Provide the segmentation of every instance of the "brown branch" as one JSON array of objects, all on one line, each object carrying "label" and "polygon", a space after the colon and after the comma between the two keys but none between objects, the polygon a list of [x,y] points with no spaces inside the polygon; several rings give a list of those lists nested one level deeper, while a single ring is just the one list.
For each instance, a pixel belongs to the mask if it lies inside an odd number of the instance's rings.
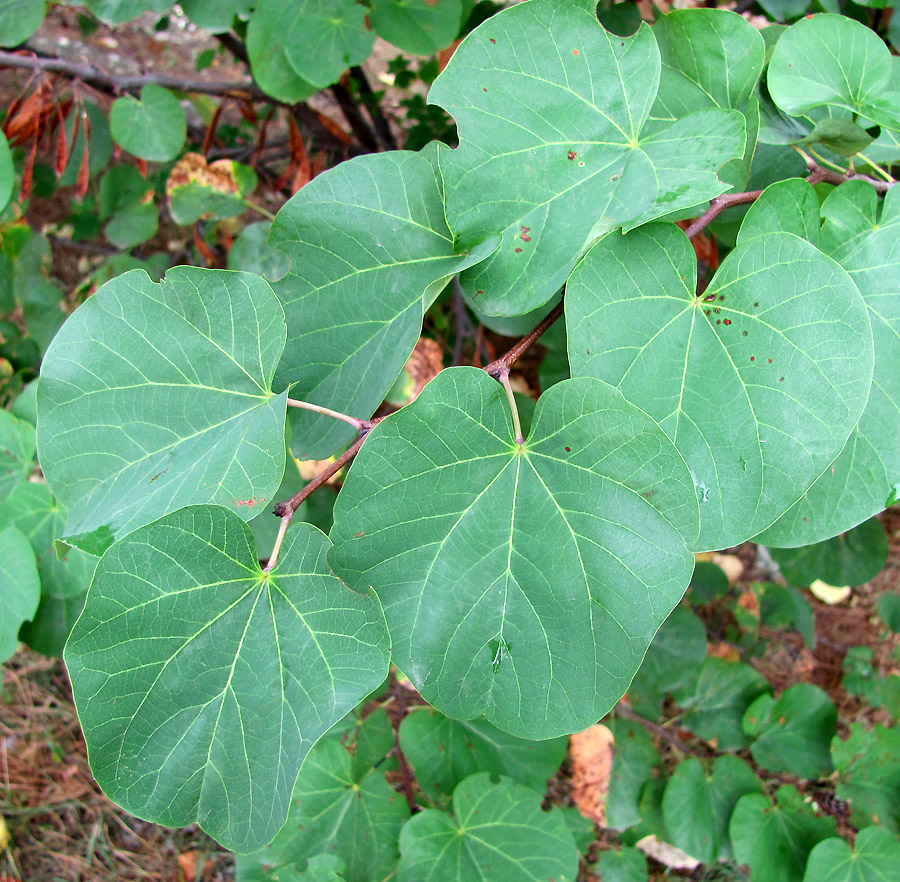
[{"label": "brown branch", "polygon": [[708,755],[708,752],[691,747],[684,743],[678,736],[661,725],[647,719],[636,713],[625,705],[619,703],[612,712],[615,715],[639,724],[666,740],[674,748],[684,754]]},{"label": "brown branch", "polygon": [[26,55],[0,50],[0,68],[16,68],[62,74],[94,86],[120,92],[136,92],[148,84],[156,84],[179,91],[223,96],[242,97],[247,96],[276,103],[251,81],[229,82],[218,82],[203,80],[196,80],[155,73],[136,75],[119,75],[111,74],[91,64],[83,64],[50,57],[39,57],[30,53]]},{"label": "brown branch", "polygon": [[500,378],[501,373],[504,369],[508,370],[540,337],[544,333],[563,315],[564,305],[562,300],[546,317],[504,355],[484,367],[483,370],[496,379]]},{"label": "brown branch", "polygon": [[710,208],[692,223],[685,231],[688,238],[694,238],[713,220],[720,214],[728,208],[753,202],[762,194],[762,190],[725,194],[714,198],[710,202]]},{"label": "brown branch", "polygon": [[850,173],[842,174],[816,165],[812,168],[806,180],[813,185],[823,182],[831,183],[837,185],[853,180],[862,180],[872,185],[879,193],[885,193],[893,187],[896,183],[875,179],[864,174]]}]

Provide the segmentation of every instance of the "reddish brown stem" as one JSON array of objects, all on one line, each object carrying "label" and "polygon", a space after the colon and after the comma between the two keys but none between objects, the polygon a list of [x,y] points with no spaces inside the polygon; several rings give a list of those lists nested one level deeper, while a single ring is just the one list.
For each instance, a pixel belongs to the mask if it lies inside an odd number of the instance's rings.
[{"label": "reddish brown stem", "polygon": [[720,214],[728,208],[753,202],[762,194],[762,190],[757,190],[738,193],[724,194],[711,200],[709,209],[693,222],[685,231],[688,238],[694,238],[713,220]]},{"label": "reddish brown stem", "polygon": [[561,301],[542,321],[508,351],[505,355],[485,366],[483,370],[496,379],[499,379],[503,370],[508,370],[563,314],[564,306]]}]

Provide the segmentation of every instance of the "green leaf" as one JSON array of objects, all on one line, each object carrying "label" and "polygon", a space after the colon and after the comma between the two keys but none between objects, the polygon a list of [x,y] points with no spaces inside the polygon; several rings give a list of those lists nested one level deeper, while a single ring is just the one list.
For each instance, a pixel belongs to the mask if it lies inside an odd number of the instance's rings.
[{"label": "green leaf", "polygon": [[85,5],[96,16],[108,24],[113,25],[118,25],[136,18],[146,12],[151,12],[159,14],[167,12],[171,9],[171,0],[85,0]]},{"label": "green leaf", "polygon": [[67,542],[98,555],[116,538],[186,504],[215,502],[231,507],[249,521],[277,490],[283,473],[285,393],[274,397],[270,384],[286,335],[282,309],[266,281],[252,275],[177,266],[157,286],[141,271],[125,273],[102,287],[69,317],[45,356],[38,393],[39,423],[38,443],[44,473],[59,502],[68,511]]},{"label": "green leaf", "polygon": [[539,400],[531,433],[522,446],[517,443],[503,387],[479,369],[456,368],[442,371],[413,403],[383,421],[370,433],[351,469],[335,508],[333,567],[350,584],[373,585],[383,604],[391,631],[393,660],[431,704],[454,718],[485,717],[496,726],[520,737],[540,739],[584,729],[604,714],[625,691],[655,632],[685,590],[693,564],[679,530],[690,535],[695,528],[696,504],[687,468],[656,424],[607,385],[593,380],[566,381],[553,387]]},{"label": "green leaf", "polygon": [[236,16],[245,14],[250,12],[254,5],[254,0],[218,0],[214,3],[210,3],[206,0],[183,0],[180,4],[186,16],[199,27],[214,33],[220,33],[230,30]]},{"label": "green leaf", "polygon": [[119,249],[127,249],[146,241],[157,235],[159,214],[155,203],[151,202],[132,204],[118,211],[107,224],[104,230],[104,234],[109,241]]},{"label": "green leaf", "polygon": [[750,865],[754,882],[801,882],[809,853],[817,843],[836,834],[834,819],[816,817],[793,786],[783,786],[778,790],[775,806],[767,796],[756,794],[745,795],[738,802],[730,822],[730,833],[737,861]]},{"label": "green leaf", "polygon": [[839,838],[829,838],[817,844],[810,854],[803,882],[888,882],[895,878],[900,858],[900,840],[882,827],[867,827],[858,833],[852,851],[847,842]]},{"label": "green leaf", "polygon": [[810,5],[811,0],[760,0],[759,4],[774,20],[782,22],[791,19],[798,18],[806,12]]},{"label": "green leaf", "polygon": [[61,558],[56,554],[56,541],[63,536],[65,516],[56,503],[47,485],[29,482],[18,486],[4,503],[0,515],[0,528],[12,525],[29,539],[35,554],[44,597],[75,598],[82,597],[87,590],[97,563],[96,558],[75,548],[68,548]]},{"label": "green leaf", "polygon": [[536,0],[509,8],[487,20],[465,39],[428,95],[458,121],[461,147],[441,158],[446,187],[448,223],[464,248],[501,234],[501,246],[486,263],[461,275],[462,285],[486,313],[512,315],[528,312],[547,302],[563,284],[583,250],[600,235],[623,224],[626,229],[709,199],[727,189],[714,174],[724,162],[743,153],[745,137],[743,115],[715,107],[672,121],[647,120],[660,78],[660,56],[652,31],[645,25],[631,38],[611,36],[588,11],[570,4]]},{"label": "green leaf", "polygon": [[[653,27],[662,62],[661,76],[653,114],[674,119],[696,111],[713,107],[740,110],[745,108],[762,72],[765,55],[765,44],[758,30],[738,14],[723,9],[683,9],[661,16]],[[721,75],[727,69],[728,76]]]},{"label": "green leaf", "polygon": [[232,512],[217,506],[194,506],[177,511],[121,539],[101,558],[83,612],[67,644],[65,659],[95,778],[109,796],[132,813],[171,827],[195,822],[229,849],[246,853],[267,844],[284,823],[299,766],[315,741],[384,679],[388,664],[383,616],[373,599],[350,591],[331,573],[326,562],[328,539],[311,525],[296,524],[287,535],[277,567],[269,573],[262,572],[250,529]]},{"label": "green leaf", "polygon": [[705,740],[716,739],[719,750],[733,750],[745,747],[750,743],[742,728],[741,722],[746,710],[756,698],[770,689],[768,681],[750,666],[742,662],[730,662],[718,657],[708,657],[702,666],[696,681],[675,693],[675,699],[685,711],[682,726]]},{"label": "green leaf", "polygon": [[539,791],[545,790],[547,779],[556,773],[565,756],[567,740],[562,738],[539,741],[527,741],[501,731],[482,720],[452,720],[430,708],[416,708],[406,716],[400,726],[400,747],[414,769],[419,786],[426,795],[435,800],[450,794],[465,777],[480,771],[490,772],[493,778],[504,774],[515,782]]},{"label": "green leaf", "polygon": [[18,633],[22,623],[31,619],[38,608],[41,588],[33,551],[26,537],[13,527],[0,527],[0,662],[5,661],[15,652],[19,641]]},{"label": "green leaf", "polygon": [[348,67],[362,63],[370,56],[374,43],[374,33],[366,28],[365,18],[367,10],[353,0],[299,0],[287,9],[280,3],[281,15],[280,40],[290,64],[301,77],[317,88],[323,88],[337,81]]},{"label": "green leaf", "polygon": [[[28,39],[41,25],[45,16],[46,0],[0,0],[0,46],[9,47],[14,47]],[[0,198],[0,206],[4,200]]]},{"label": "green leaf", "polygon": [[693,678],[706,656],[707,643],[705,627],[699,617],[683,606],[678,606],[672,613],[657,633],[628,691],[628,697],[634,711],[650,719],[654,719],[661,715],[663,701],[667,693],[683,686]]},{"label": "green leaf", "polygon": [[35,448],[35,430],[31,424],[15,417],[7,411],[0,409],[0,502],[8,497],[18,485],[26,481],[34,466]]},{"label": "green leaf", "polygon": [[849,648],[844,659],[842,685],[847,693],[861,696],[872,707],[885,707],[890,715],[896,718],[900,715],[900,675],[892,672],[882,678],[873,667],[873,650],[867,647],[858,646]]},{"label": "green leaf", "polygon": [[879,615],[886,628],[894,632],[900,632],[900,595],[890,592],[886,592],[879,597],[877,601],[877,607]]},{"label": "green leaf", "polygon": [[[319,87],[308,82],[295,72],[285,51],[284,6],[282,0],[258,0],[247,28],[246,45],[253,77],[263,91],[277,100],[292,104],[304,101],[317,92]],[[202,5],[215,8],[218,4],[210,4],[205,0],[200,0]]]},{"label": "green leaf", "polygon": [[256,273],[263,276],[270,282],[276,282],[283,278],[290,268],[291,260],[284,252],[269,244],[269,232],[271,228],[271,221],[249,224],[234,242],[228,253],[228,269]]},{"label": "green leaf", "polygon": [[797,586],[808,586],[818,579],[834,586],[853,586],[860,585],[874,578],[884,568],[888,558],[888,540],[883,526],[878,518],[871,518],[858,526],[829,540],[811,545],[785,549],[772,548],[771,553],[788,582]]},{"label": "green leaf", "polygon": [[166,183],[170,212],[176,223],[191,224],[201,219],[224,219],[241,214],[246,210],[245,197],[254,191],[258,182],[256,174],[250,167],[232,160],[220,159],[208,165],[204,156],[194,153],[187,153],[175,166]]},{"label": "green leaf", "polygon": [[672,224],[654,224],[626,235],[610,234],[593,248],[569,279],[566,303],[569,355],[573,376],[594,376],[618,386],[626,397],[661,423],[691,467],[701,504],[701,535],[696,550],[727,548],[746,540],[771,524],[806,491],[841,450],[865,407],[873,365],[868,314],[860,294],[844,270],[803,239],[782,233],[754,237],[730,252],[701,296],[696,295],[696,258],[687,237]]},{"label": "green leaf", "polygon": [[728,833],[729,820],[739,799],[746,794],[763,792],[762,784],[746,762],[734,756],[719,756],[715,762],[710,775],[699,759],[693,758],[682,761],[675,768],[665,790],[662,806],[664,819],[672,843],[702,863],[710,864],[732,857]]},{"label": "green leaf", "polygon": [[558,812],[541,810],[542,794],[502,778],[499,783],[492,783],[488,771],[467,777],[456,789],[453,796],[453,818],[438,810],[426,810],[413,817],[402,829],[400,839],[401,859],[397,874],[398,882],[417,882],[424,879],[452,879],[461,882],[507,882],[514,879],[524,882],[543,882],[551,878],[561,882],[574,882],[578,873],[578,853],[566,823]]},{"label": "green leaf", "polygon": [[[840,15],[822,14],[802,19],[785,32],[778,41],[768,67],[767,82],[769,92],[776,105],[792,116],[806,115],[818,107],[829,106],[860,114],[877,123],[891,123],[894,115],[886,106],[897,99],[897,94],[886,91],[891,79],[891,57],[888,48],[874,31],[862,24]],[[896,105],[895,112],[900,112],[900,105]]]},{"label": "green leaf", "polygon": [[603,882],[647,882],[649,877],[647,859],[642,852],[635,848],[626,846],[620,849],[608,850],[602,852],[595,867],[600,873]]},{"label": "green leaf", "polygon": [[772,583],[764,583],[757,587],[760,598],[760,622],[771,627],[782,628],[794,627],[803,637],[808,647],[814,648],[816,644],[813,612],[809,602],[801,592],[795,588]]},{"label": "green leaf", "polygon": [[832,758],[837,774],[837,796],[851,802],[851,821],[859,827],[874,823],[882,825],[894,833],[900,833],[900,729],[877,725],[867,730],[861,722],[850,725],[850,734],[844,741],[835,736],[831,746]]},{"label": "green leaf", "polygon": [[813,187],[804,180],[796,177],[770,184],[758,199],[750,206],[740,227],[737,240],[739,245],[746,244],[753,237],[775,232],[791,233],[807,240],[814,245],[819,245],[820,212],[819,201]]},{"label": "green leaf", "polygon": [[448,46],[456,39],[461,27],[463,9],[461,0],[442,0],[438,3],[433,0],[376,0],[370,15],[372,26],[379,36],[404,52],[416,55],[431,55]]},{"label": "green leaf", "polygon": [[660,763],[660,756],[647,730],[637,723],[615,718],[607,723],[614,736],[614,750],[606,806],[606,825],[613,830],[624,830],[641,823],[642,815],[639,804],[642,793],[654,770]]},{"label": "green leaf", "polygon": [[868,307],[875,347],[875,369],[870,395],[860,422],[840,454],[804,497],[757,540],[764,544],[778,546],[806,545],[845,532],[885,508],[900,480],[900,435],[894,430],[900,418],[900,375],[895,366],[900,363],[900,191],[896,187],[886,195],[881,217],[877,219],[877,197],[873,188],[863,181],[849,181],[832,192],[822,206],[821,248],[847,269]]},{"label": "green leaf", "polygon": [[[291,270],[275,287],[285,308],[289,330],[288,344],[277,374],[278,384],[292,384],[292,396],[362,418],[370,417],[391,387],[418,340],[425,310],[453,275],[489,254],[490,242],[468,255],[457,253],[445,220],[441,187],[432,150],[423,155],[399,151],[356,158],[325,172],[306,185],[281,209],[272,227],[271,241],[291,257]],[[293,452],[301,458],[323,459],[353,441],[354,431],[349,425],[306,411],[291,414]]]},{"label": "green leaf", "polygon": [[750,749],[754,760],[762,767],[776,772],[785,771],[810,779],[821,777],[833,771],[829,749],[837,725],[837,711],[834,704],[823,690],[809,683],[799,683],[787,689],[776,699],[770,695],[762,695],[748,708],[743,720],[744,731],[754,739]]},{"label": "green leaf", "polygon": [[817,144],[840,156],[848,157],[853,156],[868,147],[880,133],[880,129],[876,126],[870,132],[850,120],[845,119],[827,118],[816,122],[813,131],[803,139],[801,143]]},{"label": "green leaf", "polygon": [[33,619],[22,626],[19,633],[20,640],[35,651],[48,656],[61,657],[67,640],[82,610],[86,596],[86,591],[79,595],[71,597],[62,597],[44,594]]},{"label": "green leaf", "polygon": [[272,879],[272,868],[296,865],[319,854],[335,854],[345,862],[347,878],[355,882],[381,882],[392,874],[399,858],[398,836],[410,813],[406,800],[386,783],[383,769],[371,769],[358,777],[354,773],[352,755],[334,738],[325,739],[312,750],[301,769],[294,792],[288,821],[267,849],[247,857],[238,857],[236,864],[238,882],[265,882]]},{"label": "green leaf", "polygon": [[695,565],[694,573],[692,577],[688,597],[691,603],[695,605],[705,605],[711,603],[717,598],[729,593],[730,585],[727,574],[718,565],[708,561],[698,561]]},{"label": "green leaf", "polygon": [[[0,213],[4,210],[8,204],[12,196],[13,189],[15,182],[15,172],[11,152],[6,137],[0,131]],[[0,33],[4,32],[2,26],[0,26]]]},{"label": "green leaf", "polygon": [[164,87],[149,82],[142,90],[140,100],[129,95],[114,101],[110,111],[110,122],[112,137],[121,148],[143,159],[155,161],[167,161],[175,158],[184,146],[186,135],[186,114],[177,98]]},{"label": "green leaf", "polygon": [[90,174],[94,175],[106,169],[111,159],[113,145],[107,112],[92,101],[85,101],[84,108],[90,122],[90,132],[87,136],[83,119],[79,119],[79,128],[73,144],[73,132],[75,120],[80,117],[78,112],[69,113],[65,121],[66,142],[70,145],[68,163],[58,182],[59,187],[70,187],[75,185],[81,164],[86,140],[89,148],[88,165]]}]

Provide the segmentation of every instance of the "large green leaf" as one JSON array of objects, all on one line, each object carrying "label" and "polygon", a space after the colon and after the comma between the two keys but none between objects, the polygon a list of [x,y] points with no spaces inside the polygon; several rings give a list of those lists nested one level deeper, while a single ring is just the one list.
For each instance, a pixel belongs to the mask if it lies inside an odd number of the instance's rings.
[{"label": "large green leaf", "polygon": [[164,825],[183,826],[195,822],[233,851],[248,852],[267,844],[284,823],[300,764],[315,741],[384,679],[388,664],[384,619],[376,601],[351,591],[333,576],[326,563],[327,537],[309,524],[295,524],[287,535],[277,567],[269,574],[261,571],[250,528],[233,513],[219,506],[192,506],[175,512],[120,539],[100,560],[84,610],[67,644],[65,658],[94,776],[107,795],[131,812]]},{"label": "large green leaf", "polygon": [[[279,100],[291,104],[306,100],[320,88],[308,82],[296,73],[289,61],[285,50],[284,7],[282,0],[258,0],[247,27],[246,46],[254,79],[267,94]],[[204,6],[215,6],[219,4],[209,4],[207,0],[200,0]]]},{"label": "large green leaf", "polygon": [[727,189],[714,174],[722,164],[744,152],[744,118],[737,112],[713,107],[674,121],[647,121],[660,78],[660,56],[652,31],[645,25],[631,38],[610,35],[586,9],[550,0],[533,0],[496,14],[466,37],[428,96],[455,117],[460,131],[460,148],[442,157],[449,225],[465,248],[500,233],[502,245],[486,263],[461,275],[463,286],[485,312],[508,315],[529,312],[549,300],[564,282],[588,242],[616,226],[633,227],[676,210],[703,202]]},{"label": "large green leaf", "polygon": [[398,882],[417,882],[427,879],[461,882],[544,882],[550,878],[560,882],[574,882],[578,873],[578,852],[568,828],[559,811],[544,812],[541,807],[542,794],[503,778],[497,783],[492,783],[488,771],[467,777],[456,789],[453,798],[454,819],[442,811],[430,810],[419,813],[404,826],[400,836],[401,859],[397,874]]},{"label": "large green leaf", "polygon": [[462,24],[463,6],[461,0],[384,0],[375,0],[370,16],[373,27],[380,37],[407,53],[422,55],[431,55],[450,45],[458,35]]},{"label": "large green leaf", "polygon": [[790,546],[806,545],[843,533],[885,508],[895,497],[900,481],[900,434],[895,430],[900,418],[900,228],[900,188],[889,190],[879,218],[877,194],[867,182],[849,181],[832,192],[822,206],[823,223],[819,246],[847,269],[868,307],[874,341],[875,367],[870,395],[861,419],[841,453],[800,501],[758,538],[764,544]]},{"label": "large green leaf", "polygon": [[295,789],[288,821],[268,848],[255,854],[237,858],[237,882],[266,882],[271,879],[274,868],[297,866],[319,854],[335,854],[346,862],[346,877],[354,882],[378,882],[390,878],[399,858],[398,835],[411,812],[404,798],[388,785],[383,769],[371,768],[355,775],[353,756],[335,739],[329,736],[312,750],[300,772]]},{"label": "large green leaf", "polygon": [[742,728],[742,719],[746,710],[755,699],[770,688],[767,680],[752,667],[742,662],[730,662],[718,657],[709,657],[702,666],[695,680],[690,684],[675,692],[675,699],[685,710],[682,726],[706,740],[715,739],[719,749],[726,750],[740,749],[748,745],[749,740]]},{"label": "large green leaf", "polygon": [[754,739],[750,752],[760,767],[774,771],[786,771],[808,779],[820,777],[833,771],[829,750],[836,729],[837,711],[833,702],[822,689],[810,683],[798,683],[784,691],[777,699],[767,694],[759,696],[748,709],[743,720],[744,731]]},{"label": "large green leaf", "polygon": [[16,487],[26,480],[34,466],[35,446],[35,430],[31,424],[14,416],[5,410],[0,409],[0,501],[11,495]]},{"label": "large green leaf", "polygon": [[885,826],[894,833],[900,833],[900,729],[886,727],[879,724],[867,730],[861,722],[850,725],[850,734],[845,740],[835,737],[831,746],[832,759],[837,775],[837,796],[851,802],[852,821],[858,826],[875,823]]},{"label": "large green leaf", "polygon": [[672,842],[688,854],[703,863],[714,864],[717,860],[731,858],[728,826],[732,813],[739,799],[747,793],[762,793],[762,783],[747,763],[735,756],[719,756],[709,774],[699,759],[693,758],[682,761],[676,767],[666,786],[662,804],[664,820]]},{"label": "large green leaf", "polygon": [[730,834],[737,861],[750,865],[754,882],[801,882],[809,853],[818,842],[836,835],[834,819],[817,817],[793,786],[783,786],[778,791],[774,806],[767,795],[755,794],[744,795],[738,802],[730,823]]},{"label": "large green leaf", "polygon": [[177,98],[168,90],[157,84],[149,83],[143,89],[139,100],[129,95],[114,101],[110,111],[110,124],[112,136],[118,145],[129,152],[143,159],[155,161],[167,161],[175,158],[184,145],[187,125],[185,112]]},{"label": "large green leaf", "polygon": [[830,106],[861,115],[877,123],[895,128],[900,124],[900,94],[888,91],[892,73],[890,52],[881,38],[869,27],[841,15],[826,14],[810,16],[796,23],[779,38],[768,67],[767,79],[768,91],[776,105],[792,116],[806,115],[820,106]]},{"label": "large green leaf", "polygon": [[333,567],[352,584],[372,585],[382,600],[391,631],[393,659],[430,703],[457,719],[484,716],[501,729],[525,738],[545,738],[583,729],[603,715],[625,691],[654,634],[686,588],[693,564],[680,531],[690,537],[696,529],[697,506],[687,468],[658,426],[611,387],[594,380],[569,380],[554,386],[540,398],[529,438],[519,446],[503,388],[482,371],[459,367],[441,372],[414,402],[382,422],[371,432],[349,473],[335,508]]},{"label": "large green leaf", "polygon": [[366,61],[374,46],[374,33],[367,29],[365,20],[367,9],[353,0],[298,0],[287,8],[282,4],[280,40],[290,63],[299,76],[317,88],[322,88],[336,82],[347,68]]},{"label": "large green leaf", "polygon": [[[275,286],[284,305],[290,336],[276,379],[282,384],[294,383],[291,395],[365,419],[378,407],[411,353],[420,334],[424,312],[450,277],[489,254],[490,243],[468,255],[455,252],[453,237],[445,221],[441,184],[436,167],[435,147],[423,154],[399,151],[362,157],[341,164],[309,182],[281,209],[273,225],[271,240],[291,256],[292,268]],[[302,458],[322,459],[353,439],[353,430],[344,423],[306,411],[291,415],[293,451]]]},{"label": "large green leaf", "polygon": [[39,422],[38,444],[44,473],[59,502],[68,512],[67,541],[93,554],[100,554],[115,538],[184,505],[217,501],[250,520],[278,489],[284,469],[284,415],[287,395],[271,393],[271,381],[286,338],[283,311],[267,282],[254,275],[177,266],[157,285],[142,271],[127,272],[103,286],[68,319],[45,355],[38,394]]},{"label": "large green leaf", "polygon": [[652,28],[659,47],[662,65],[660,84],[652,114],[666,116],[674,119],[695,111],[712,107],[744,109],[763,69],[766,45],[758,30],[738,14],[723,9],[683,9],[661,16]]},{"label": "large green leaf", "polygon": [[900,861],[900,839],[882,827],[868,827],[858,832],[852,849],[845,840],[836,837],[827,839],[816,845],[809,856],[804,882],[890,882],[895,879]]},{"label": "large green leaf", "polygon": [[566,304],[569,357],[573,376],[594,376],[617,385],[626,397],[659,421],[690,465],[701,503],[701,534],[697,549],[726,548],[746,540],[774,522],[831,464],[860,418],[868,397],[874,360],[868,311],[855,285],[840,266],[801,238],[781,232],[752,238],[731,251],[702,295],[696,295],[696,258],[687,237],[672,224],[655,224],[624,235],[613,233],[597,244],[581,263],[568,283]]},{"label": "large green leaf", "polygon": [[14,653],[19,642],[18,633],[22,623],[31,619],[37,609],[40,597],[40,583],[33,552],[27,537],[13,527],[0,527],[0,662],[4,661]]},{"label": "large green leaf", "polygon": [[450,794],[465,777],[484,770],[495,776],[506,775],[516,782],[540,791],[545,789],[547,779],[557,771],[565,756],[567,740],[563,738],[535,741],[520,739],[499,730],[482,720],[453,720],[430,708],[419,708],[412,711],[404,719],[400,728],[400,746],[413,768],[420,788],[433,800]]}]

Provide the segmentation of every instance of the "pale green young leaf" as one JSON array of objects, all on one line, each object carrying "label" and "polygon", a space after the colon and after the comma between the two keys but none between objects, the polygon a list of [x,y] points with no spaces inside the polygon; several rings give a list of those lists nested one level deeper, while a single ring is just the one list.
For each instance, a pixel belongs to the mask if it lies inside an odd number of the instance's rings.
[{"label": "pale green young leaf", "polygon": [[14,416],[6,410],[0,409],[0,502],[9,496],[15,488],[24,482],[34,467],[35,447],[35,429],[30,423]]},{"label": "pale green young leaf", "polygon": [[501,731],[483,720],[453,720],[430,708],[416,708],[403,719],[400,728],[400,746],[413,768],[420,788],[433,800],[448,796],[465,777],[480,771],[487,771],[494,776],[505,775],[516,782],[541,792],[545,789],[547,779],[556,773],[565,756],[567,740],[563,738],[535,741],[524,740]]},{"label": "pale green young leaf", "polygon": [[337,81],[349,66],[360,64],[368,58],[374,44],[374,33],[367,28],[365,20],[367,9],[353,0],[299,0],[288,7],[281,4],[280,33],[279,40],[290,63],[299,76],[317,88],[323,88]]},{"label": "pale green young leaf", "polygon": [[149,83],[142,90],[140,100],[130,95],[115,100],[110,110],[110,124],[112,136],[116,143],[125,150],[143,159],[155,161],[167,161],[175,158],[184,145],[186,134],[186,114],[179,101],[171,92],[157,84]]},{"label": "pale green young leaf", "polygon": [[875,365],[871,391],[859,424],[834,462],[799,501],[758,538],[761,543],[778,546],[803,546],[846,532],[891,504],[896,486],[900,483],[900,434],[895,430],[900,418],[900,232],[900,190],[894,188],[887,193],[879,218],[876,190],[863,181],[849,181],[832,192],[822,206],[821,248],[848,270],[868,309],[874,341]]},{"label": "pale green young leaf", "polygon": [[735,756],[718,756],[710,771],[705,770],[703,763],[697,758],[684,759],[675,768],[667,784],[663,797],[662,807],[665,824],[672,843],[700,862],[710,864],[732,856],[728,832],[730,818],[739,799],[747,793],[763,793],[762,783],[747,763]]},{"label": "pale green young leaf", "polygon": [[845,840],[836,837],[827,839],[816,845],[809,856],[804,882],[890,882],[895,879],[900,861],[900,840],[890,832],[881,827],[866,827],[856,835],[853,850]]},{"label": "pale green young leaf", "polygon": [[276,569],[262,572],[250,528],[233,513],[219,506],[192,506],[172,513],[118,541],[100,560],[83,612],[67,644],[65,658],[94,776],[109,796],[132,813],[171,827],[195,822],[232,851],[250,852],[268,843],[284,823],[299,767],[313,743],[384,679],[388,667],[387,636],[377,600],[350,590],[329,571],[325,555],[330,543],[318,529],[300,522],[288,532]]},{"label": "pale green young leaf", "polygon": [[441,159],[446,186],[448,223],[463,247],[470,247],[493,235],[501,235],[501,246],[484,264],[461,275],[462,285],[486,313],[511,315],[529,312],[547,302],[566,280],[586,243],[618,225],[628,228],[711,198],[728,188],[716,178],[716,169],[745,150],[744,118],[737,112],[714,107],[673,122],[647,121],[660,78],[660,56],[652,31],[645,25],[631,38],[610,35],[587,10],[568,3],[534,0],[495,14],[467,37],[432,88],[428,99],[446,109],[458,122],[461,147]]},{"label": "pale green young leaf", "polygon": [[375,0],[370,16],[372,26],[378,35],[406,53],[418,55],[432,55],[450,45],[458,35],[462,24],[463,5],[461,0],[383,0]]},{"label": "pale green young leaf", "polygon": [[523,882],[543,882],[551,878],[559,882],[574,882],[578,873],[578,853],[568,827],[559,812],[541,810],[542,794],[503,778],[492,784],[489,772],[481,772],[467,778],[456,787],[453,798],[453,817],[434,809],[419,813],[404,825],[400,838],[401,858],[397,874],[398,882],[419,882],[424,879],[451,879],[457,882],[507,882],[514,879]]},{"label": "pale green young leaf", "polygon": [[593,380],[568,380],[554,386],[540,398],[527,441],[517,445],[504,388],[481,370],[457,368],[442,371],[413,403],[380,423],[369,435],[351,469],[335,508],[333,568],[351,584],[372,585],[383,603],[391,632],[393,660],[428,701],[452,717],[469,719],[483,715],[501,729],[524,738],[547,738],[585,728],[604,714],[627,688],[656,630],[685,591],[693,564],[683,536],[695,536],[697,506],[688,469],[659,427],[609,385]]},{"label": "pale green young leaf", "polygon": [[750,866],[754,882],[801,882],[809,853],[816,844],[837,834],[833,818],[817,817],[793,786],[782,786],[778,791],[775,805],[763,794],[749,794],[740,798],[732,816],[729,829],[736,858],[739,862]]},{"label": "pale green young leaf", "polygon": [[398,839],[402,827],[410,815],[409,807],[402,795],[393,790],[385,779],[384,769],[372,768],[357,776],[354,772],[354,759],[336,738],[327,737],[312,750],[302,767],[295,787],[288,821],[266,849],[251,855],[238,857],[236,864],[238,882],[266,882],[271,879],[274,868],[303,866],[303,862],[320,854],[336,854],[345,864],[347,877],[355,882],[381,882],[391,876],[399,860]]},{"label": "pale green young leaf", "polygon": [[[436,169],[435,147],[420,154],[399,151],[361,157],[340,164],[307,184],[280,211],[272,227],[271,241],[291,257],[291,269],[275,286],[283,304],[288,324],[288,342],[276,378],[280,385],[292,384],[291,396],[367,419],[382,401],[412,351],[419,336],[424,313],[443,286],[456,273],[486,256],[490,242],[469,254],[457,253],[445,219],[440,178]],[[346,424],[306,411],[291,414],[293,453],[302,458],[323,459],[353,441],[354,430]]]},{"label": "pale green young leaf", "polygon": [[31,620],[37,610],[41,588],[33,550],[27,538],[13,526],[0,527],[0,662],[5,661],[14,653],[19,642],[18,633],[22,623]]},{"label": "pale green young leaf", "polygon": [[811,683],[798,683],[784,691],[777,699],[770,695],[761,695],[747,710],[743,719],[743,730],[754,739],[750,748],[753,758],[761,768],[777,772],[786,771],[804,778],[813,779],[829,774],[832,770],[829,748],[836,729],[837,711],[834,704],[823,690]]},{"label": "pale green young leaf", "polygon": [[44,475],[67,514],[66,541],[94,554],[100,554],[115,538],[184,505],[208,502],[224,504],[249,521],[276,492],[284,470],[284,421],[286,394],[273,395],[270,384],[284,345],[286,331],[282,308],[267,282],[254,275],[177,266],[157,285],[142,271],[127,272],[98,289],[67,321],[45,355],[38,393],[39,423],[38,443]]},{"label": "pale green young leaf", "polygon": [[696,293],[696,258],[687,237],[672,224],[657,224],[622,235],[615,232],[598,243],[583,260],[568,283],[566,304],[569,358],[573,376],[593,376],[617,385],[628,399],[657,419],[690,465],[701,503],[701,536],[695,550],[726,548],[754,536],[781,516],[831,464],[860,419],[869,391],[874,361],[868,311],[853,281],[837,263],[797,236],[781,233],[755,237],[730,252],[701,296]]}]

